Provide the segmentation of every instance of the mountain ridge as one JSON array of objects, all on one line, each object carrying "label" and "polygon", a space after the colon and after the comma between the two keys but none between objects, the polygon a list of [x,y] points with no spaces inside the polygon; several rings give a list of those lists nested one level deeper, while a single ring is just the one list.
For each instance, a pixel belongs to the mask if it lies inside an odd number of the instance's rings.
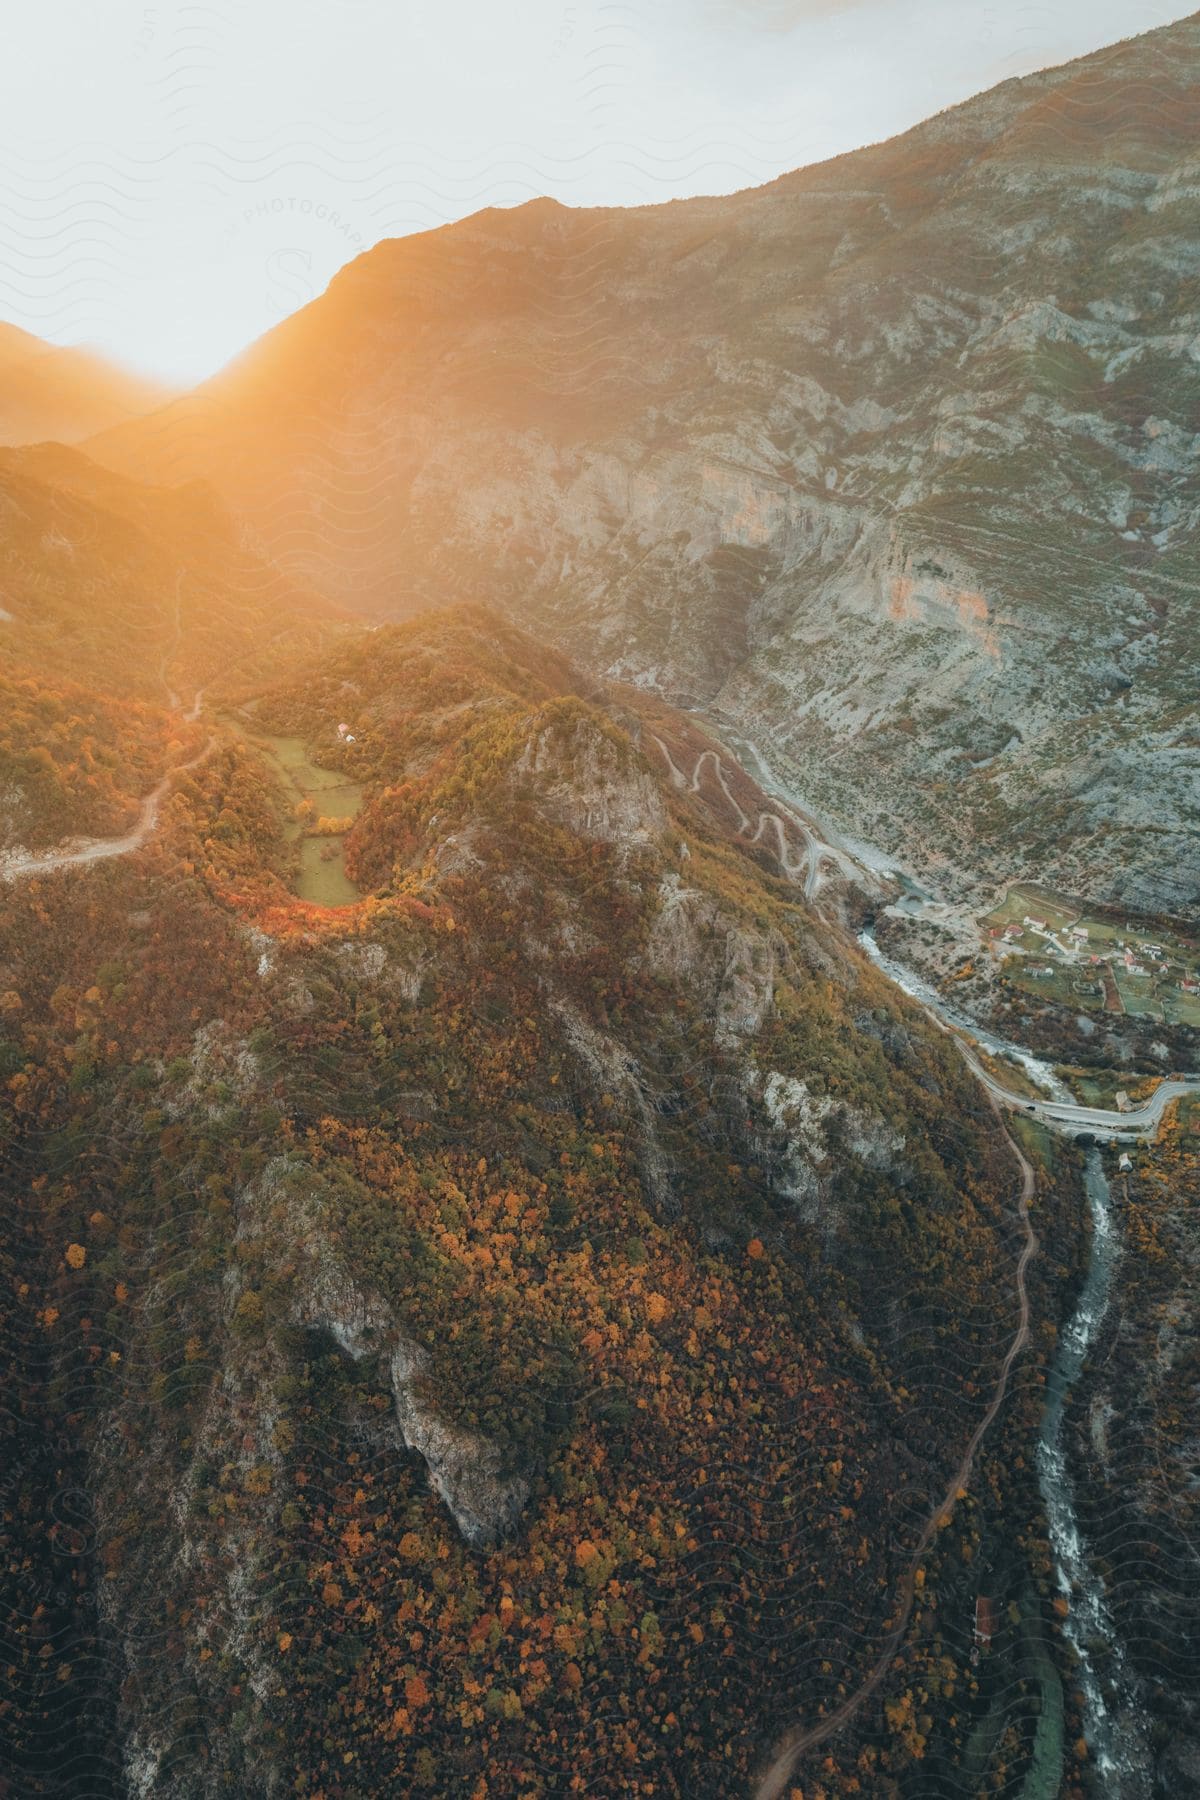
[{"label": "mountain ridge", "polygon": [[[357,1792],[468,1792],[483,1767],[500,1793],[555,1788],[587,1766],[590,1792],[621,1792],[627,1767],[715,1798],[747,1785],[803,1680],[811,1704],[862,1672],[912,1552],[904,1534],[876,1530],[917,1467],[957,1468],[1004,1354],[1015,1251],[1011,1168],[997,1121],[953,1044],[875,970],[843,927],[810,911],[798,882],[690,790],[562,657],[487,610],[460,606],[293,654],[271,675],[249,672],[134,855],[16,882],[0,917],[0,1057],[13,1100],[2,1149],[18,1202],[6,1217],[1,1323],[21,1402],[2,1420],[16,1498],[0,1514],[0,1600],[15,1676],[0,1745],[30,1794],[55,1791],[62,1742],[86,1747],[89,1773],[115,1790],[195,1799],[227,1790],[281,1794],[354,1765]],[[285,737],[366,798],[348,836],[357,900],[323,908],[296,895],[289,799],[261,746]],[[39,1485],[65,1467],[95,1529],[72,1577],[78,1604],[31,1614],[21,1596],[55,1565],[54,1507]],[[835,1748],[850,1766],[865,1744],[899,1770],[909,1753],[867,1724]]]},{"label": "mountain ridge", "polygon": [[509,606],[594,670],[732,717],[836,823],[961,890],[1020,874],[1128,903],[1186,911],[1200,887],[1188,846],[1200,769],[1185,726],[1187,645],[1195,626],[1198,515],[1190,405],[1200,394],[1190,326],[1200,23],[1195,16],[1065,66],[1009,82],[893,139],[733,196],[596,212],[534,204],[375,247],[225,374],[167,412],[89,445],[102,461],[211,478],[281,562],[352,607],[396,615],[463,594]]},{"label": "mountain ridge", "polygon": [[159,409],[172,394],[169,385],[131,371],[85,347],[54,345],[12,324],[0,323],[0,444],[10,446],[52,440],[75,444],[101,431]]}]

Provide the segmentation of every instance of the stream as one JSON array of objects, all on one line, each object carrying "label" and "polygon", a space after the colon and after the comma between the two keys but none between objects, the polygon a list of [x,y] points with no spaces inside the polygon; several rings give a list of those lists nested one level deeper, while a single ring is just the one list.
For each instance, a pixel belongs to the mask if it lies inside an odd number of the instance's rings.
[{"label": "stream", "polygon": [[[1083,1728],[1098,1786],[1106,1800],[1149,1800],[1153,1781],[1153,1753],[1109,1606],[1103,1579],[1091,1563],[1077,1520],[1074,1483],[1069,1469],[1064,1434],[1066,1406],[1109,1305],[1122,1250],[1110,1188],[1098,1149],[1087,1151],[1084,1182],[1091,1224],[1089,1263],[1075,1311],[1062,1330],[1046,1380],[1046,1399],[1036,1449],[1036,1464],[1058,1587],[1070,1607],[1062,1629],[1077,1658],[1076,1676],[1083,1698]],[[1053,1098],[1073,1098],[1051,1069],[1032,1054],[988,1033],[906,966],[881,951],[869,926],[858,935],[864,950],[892,981],[924,1008],[968,1036],[992,1055],[1014,1058]]]},{"label": "stream", "polygon": [[984,1029],[970,1015],[946,1001],[934,987],[915,972],[880,949],[872,929],[866,926],[858,935],[858,941],[871,959],[903,992],[996,1058],[1014,1060],[1049,1098],[1070,1103],[1075,1097],[1050,1066],[1027,1050],[1006,1041]]},{"label": "stream", "polygon": [[1063,1632],[1078,1657],[1077,1677],[1083,1696],[1084,1733],[1105,1800],[1144,1800],[1151,1792],[1154,1765],[1144,1718],[1138,1708],[1102,1580],[1089,1561],[1076,1518],[1073,1484],[1063,1440],[1066,1403],[1110,1302],[1113,1279],[1121,1254],[1110,1190],[1098,1150],[1088,1150],[1084,1182],[1091,1218],[1091,1251],[1087,1273],[1074,1314],[1063,1330],[1047,1377],[1046,1400],[1037,1447],[1036,1460],[1059,1588],[1070,1605]]},{"label": "stream", "polygon": [[[1062,1330],[1046,1382],[1046,1399],[1036,1449],[1036,1463],[1058,1587],[1070,1606],[1063,1631],[1077,1658],[1076,1676],[1083,1698],[1083,1728],[1098,1786],[1106,1800],[1149,1800],[1153,1779],[1153,1755],[1108,1603],[1103,1579],[1091,1563],[1075,1510],[1075,1491],[1064,1442],[1065,1409],[1109,1304],[1121,1250],[1111,1193],[1098,1149],[1087,1151],[1084,1182],[1091,1223],[1089,1264],[1075,1311]],[[869,926],[858,935],[863,949],[891,980],[926,1009],[968,1036],[991,1054],[1015,1059],[1053,1098],[1073,1098],[1045,1062],[984,1030],[913,971],[881,951]]]},{"label": "stream", "polygon": [[[1109,1305],[1122,1250],[1111,1193],[1099,1150],[1089,1149],[1083,1178],[1091,1225],[1088,1268],[1075,1310],[1061,1332],[1046,1383],[1046,1399],[1036,1447],[1036,1464],[1058,1587],[1070,1606],[1063,1631],[1077,1658],[1075,1673],[1083,1699],[1083,1729],[1096,1779],[1096,1792],[1108,1800],[1149,1800],[1153,1782],[1153,1757],[1146,1724],[1109,1607],[1103,1578],[1092,1564],[1080,1530],[1064,1437],[1066,1406]],[[1050,1098],[1070,1102],[1075,1097],[1045,1061],[987,1031],[910,968],[881,950],[870,926],[859,933],[861,948],[891,981],[926,1010],[995,1057],[1015,1061]],[[735,748],[750,753],[763,785],[806,815],[816,831],[870,871],[890,870],[901,881],[909,909],[919,912],[932,898],[882,853],[829,832],[772,773],[753,744],[740,736]]]}]

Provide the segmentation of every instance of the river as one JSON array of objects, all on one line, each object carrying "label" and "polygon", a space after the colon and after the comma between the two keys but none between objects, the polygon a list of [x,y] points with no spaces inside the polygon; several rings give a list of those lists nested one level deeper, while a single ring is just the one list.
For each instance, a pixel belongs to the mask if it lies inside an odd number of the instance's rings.
[{"label": "river", "polygon": [[1091,1216],[1091,1248],[1086,1278],[1074,1313],[1062,1332],[1047,1379],[1047,1397],[1037,1448],[1037,1467],[1059,1587],[1070,1606],[1063,1632],[1078,1656],[1077,1678],[1083,1697],[1084,1733],[1105,1800],[1148,1800],[1153,1783],[1153,1758],[1146,1727],[1108,1604],[1104,1583],[1090,1562],[1075,1512],[1075,1494],[1064,1442],[1065,1408],[1108,1307],[1121,1248],[1109,1184],[1097,1149],[1088,1151],[1084,1182]]},{"label": "river", "polygon": [[1026,1050],[1010,1043],[984,1029],[969,1015],[946,1001],[934,987],[915,972],[880,949],[873,931],[868,927],[859,933],[859,941],[871,959],[901,990],[955,1029],[970,1038],[993,1057],[1013,1059],[1042,1090],[1053,1099],[1069,1103],[1076,1098],[1049,1065]]},{"label": "river", "polygon": [[[1098,1330],[1108,1310],[1122,1249],[1110,1188],[1098,1149],[1087,1152],[1084,1181],[1091,1226],[1088,1267],[1076,1309],[1061,1333],[1047,1378],[1046,1397],[1036,1450],[1036,1464],[1058,1587],[1070,1606],[1063,1631],[1077,1658],[1076,1678],[1083,1696],[1083,1733],[1104,1800],[1149,1800],[1153,1784],[1153,1757],[1145,1721],[1109,1607],[1103,1579],[1092,1564],[1079,1525],[1064,1437],[1066,1408]],[[868,927],[859,940],[874,962],[910,997],[994,1055],[1015,1057],[1034,1080],[1057,1098],[1072,1098],[1050,1068],[1030,1053],[993,1036],[949,1003],[916,973],[881,951]]]},{"label": "river", "polygon": [[[1145,1719],[1108,1603],[1104,1580],[1092,1564],[1080,1529],[1065,1442],[1065,1410],[1109,1305],[1122,1250],[1111,1193],[1098,1149],[1087,1152],[1084,1181],[1091,1223],[1088,1267],[1075,1311],[1062,1330],[1047,1378],[1046,1399],[1036,1449],[1036,1463],[1058,1586],[1069,1607],[1063,1633],[1078,1659],[1075,1674],[1083,1699],[1083,1729],[1096,1777],[1096,1792],[1108,1800],[1150,1800],[1154,1762]],[[858,934],[863,950],[891,981],[931,1015],[965,1035],[994,1057],[1012,1059],[1053,1099],[1069,1102],[1075,1098],[1049,1065],[1025,1048],[1005,1042],[947,1001],[928,981],[880,948],[870,927]],[[836,846],[839,861],[849,857],[872,874],[890,870],[920,908],[932,899],[885,854],[829,831],[777,777],[751,742],[737,735],[735,749],[750,756],[761,784],[802,813],[827,842]]]}]

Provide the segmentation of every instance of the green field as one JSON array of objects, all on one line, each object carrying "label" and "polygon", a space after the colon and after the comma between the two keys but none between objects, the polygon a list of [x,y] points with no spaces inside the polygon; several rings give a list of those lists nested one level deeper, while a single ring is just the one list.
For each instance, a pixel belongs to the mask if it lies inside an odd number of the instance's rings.
[{"label": "green field", "polygon": [[[1178,984],[1187,975],[1200,976],[1200,945],[1161,922],[1127,920],[1090,913],[1087,904],[1033,885],[1019,884],[1010,889],[1002,904],[980,922],[980,929],[1000,961],[1001,979],[1027,994],[1055,1004],[1091,1012],[1116,1011],[1106,995],[1102,969],[1084,960],[1075,965],[1059,960],[1055,949],[1041,934],[1027,930],[1007,944],[989,935],[1029,916],[1044,920],[1051,931],[1062,932],[1068,925],[1079,925],[1089,932],[1084,954],[1117,955],[1107,963],[1124,1013],[1153,1020],[1200,1027],[1200,994],[1186,995]],[[1125,968],[1120,952],[1122,944],[1131,944],[1147,973],[1137,976]],[[1136,949],[1146,941],[1161,946],[1163,954],[1161,966]],[[1036,976],[1030,971],[1049,967],[1051,973]]]},{"label": "green field", "polygon": [[1056,1071],[1082,1105],[1112,1110],[1116,1108],[1118,1091],[1127,1093],[1133,1105],[1137,1105],[1151,1096],[1159,1078],[1134,1075],[1125,1070],[1084,1068],[1066,1064],[1057,1066]]},{"label": "green field", "polygon": [[362,895],[345,871],[343,837],[312,835],[295,815],[295,808],[308,799],[320,817],[355,818],[363,806],[364,786],[347,780],[342,774],[322,768],[311,761],[304,739],[253,732],[240,720],[230,720],[242,738],[264,756],[281,780],[289,804],[284,829],[289,841],[299,844],[298,872],[294,890],[300,899],[332,908],[355,903]]}]

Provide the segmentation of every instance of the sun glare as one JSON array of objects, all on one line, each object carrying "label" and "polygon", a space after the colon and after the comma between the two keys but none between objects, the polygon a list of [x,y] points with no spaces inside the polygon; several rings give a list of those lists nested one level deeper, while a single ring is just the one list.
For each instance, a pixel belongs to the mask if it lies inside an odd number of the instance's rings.
[{"label": "sun glare", "polygon": [[503,12],[483,0],[364,0],[340,10],[321,0],[249,0],[235,8],[166,8],[131,0],[61,0],[24,13],[0,64],[0,147],[4,148],[6,205],[0,215],[0,317],[55,343],[91,343],[142,371],[181,384],[206,377],[250,341],[321,292],[340,266],[381,239],[427,229],[478,210],[549,194],[569,204],[636,204],[754,186],[789,169],[888,135],[989,84],[1145,26],[1145,0],[1064,0],[1055,9],[1016,9],[1011,20],[983,0],[919,0],[901,9],[828,0],[669,0],[640,9],[565,0],[528,0]]}]

